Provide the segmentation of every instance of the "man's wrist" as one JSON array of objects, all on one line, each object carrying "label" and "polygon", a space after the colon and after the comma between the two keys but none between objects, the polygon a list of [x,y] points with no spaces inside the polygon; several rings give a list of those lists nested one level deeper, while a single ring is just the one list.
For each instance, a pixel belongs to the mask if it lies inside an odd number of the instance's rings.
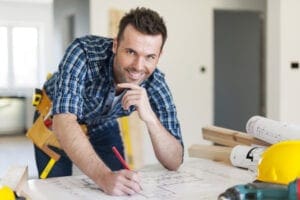
[{"label": "man's wrist", "polygon": [[159,119],[157,117],[154,113],[154,111],[151,116],[150,118],[149,116],[149,120],[148,118],[146,122],[145,120],[145,124],[150,127],[159,125],[160,123]]},{"label": "man's wrist", "polygon": [[101,189],[104,189],[105,185],[105,181],[106,183],[108,178],[109,180],[110,175],[112,172],[109,168],[105,167],[103,169],[99,168],[99,169],[95,178],[96,178],[95,183],[96,181],[97,185],[99,185]]}]

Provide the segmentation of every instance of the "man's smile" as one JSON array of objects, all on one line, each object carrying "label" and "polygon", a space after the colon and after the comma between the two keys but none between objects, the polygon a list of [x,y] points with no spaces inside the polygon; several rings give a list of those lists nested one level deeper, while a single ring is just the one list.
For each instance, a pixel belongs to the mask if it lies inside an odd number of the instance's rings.
[{"label": "man's smile", "polygon": [[139,80],[141,80],[144,76],[145,75],[144,71],[138,71],[130,69],[126,69],[128,76],[131,80],[136,80],[134,81]]}]

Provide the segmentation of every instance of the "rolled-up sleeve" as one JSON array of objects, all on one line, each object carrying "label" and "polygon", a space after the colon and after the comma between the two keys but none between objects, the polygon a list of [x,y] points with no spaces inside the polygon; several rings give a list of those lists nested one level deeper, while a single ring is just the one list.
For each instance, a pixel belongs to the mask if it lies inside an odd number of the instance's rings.
[{"label": "rolled-up sleeve", "polygon": [[162,124],[181,144],[183,147],[183,142],[182,138],[180,125],[179,121],[177,117],[177,112],[176,107],[174,103],[172,95],[168,86],[164,78],[164,75],[160,73],[157,73],[155,77],[156,80],[153,81],[151,85],[148,89],[148,97],[149,95],[151,105],[154,111]]},{"label": "rolled-up sleeve", "polygon": [[56,81],[53,102],[53,108],[52,110],[53,114],[66,113],[70,113],[75,114],[78,118],[82,118],[83,114],[83,99],[82,95],[84,88],[84,79],[86,72],[86,68],[87,61],[84,49],[81,46],[80,42],[76,39],[69,47],[66,52],[59,66],[59,73],[56,75],[58,76]]},{"label": "rolled-up sleeve", "polygon": [[162,124],[182,145],[183,146],[180,124],[179,123],[177,116],[176,106],[174,105],[173,100],[169,91],[165,91],[165,93],[160,93],[160,95],[157,95],[155,100],[155,104],[153,101],[152,106],[154,110]]}]

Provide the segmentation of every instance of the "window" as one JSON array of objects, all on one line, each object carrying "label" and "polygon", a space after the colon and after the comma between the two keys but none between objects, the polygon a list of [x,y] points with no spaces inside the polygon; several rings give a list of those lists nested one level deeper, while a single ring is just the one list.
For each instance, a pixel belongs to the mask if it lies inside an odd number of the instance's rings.
[{"label": "window", "polygon": [[0,27],[0,73],[0,87],[7,87],[8,81],[8,55],[7,48],[8,50],[7,35],[7,28],[5,27]]},{"label": "window", "polygon": [[38,66],[39,60],[38,52],[39,48],[38,35],[38,27],[29,27],[7,26],[0,26],[0,88],[30,88],[35,87],[38,83]]}]

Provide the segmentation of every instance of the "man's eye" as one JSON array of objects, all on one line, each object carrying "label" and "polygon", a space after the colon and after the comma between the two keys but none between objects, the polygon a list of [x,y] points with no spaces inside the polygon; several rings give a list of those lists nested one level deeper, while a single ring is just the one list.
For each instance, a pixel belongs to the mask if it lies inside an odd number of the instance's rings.
[{"label": "man's eye", "polygon": [[155,60],[155,56],[154,55],[150,55],[146,57],[148,58],[147,59],[148,61]]},{"label": "man's eye", "polygon": [[132,50],[127,50],[127,53],[133,55],[136,53]]}]

